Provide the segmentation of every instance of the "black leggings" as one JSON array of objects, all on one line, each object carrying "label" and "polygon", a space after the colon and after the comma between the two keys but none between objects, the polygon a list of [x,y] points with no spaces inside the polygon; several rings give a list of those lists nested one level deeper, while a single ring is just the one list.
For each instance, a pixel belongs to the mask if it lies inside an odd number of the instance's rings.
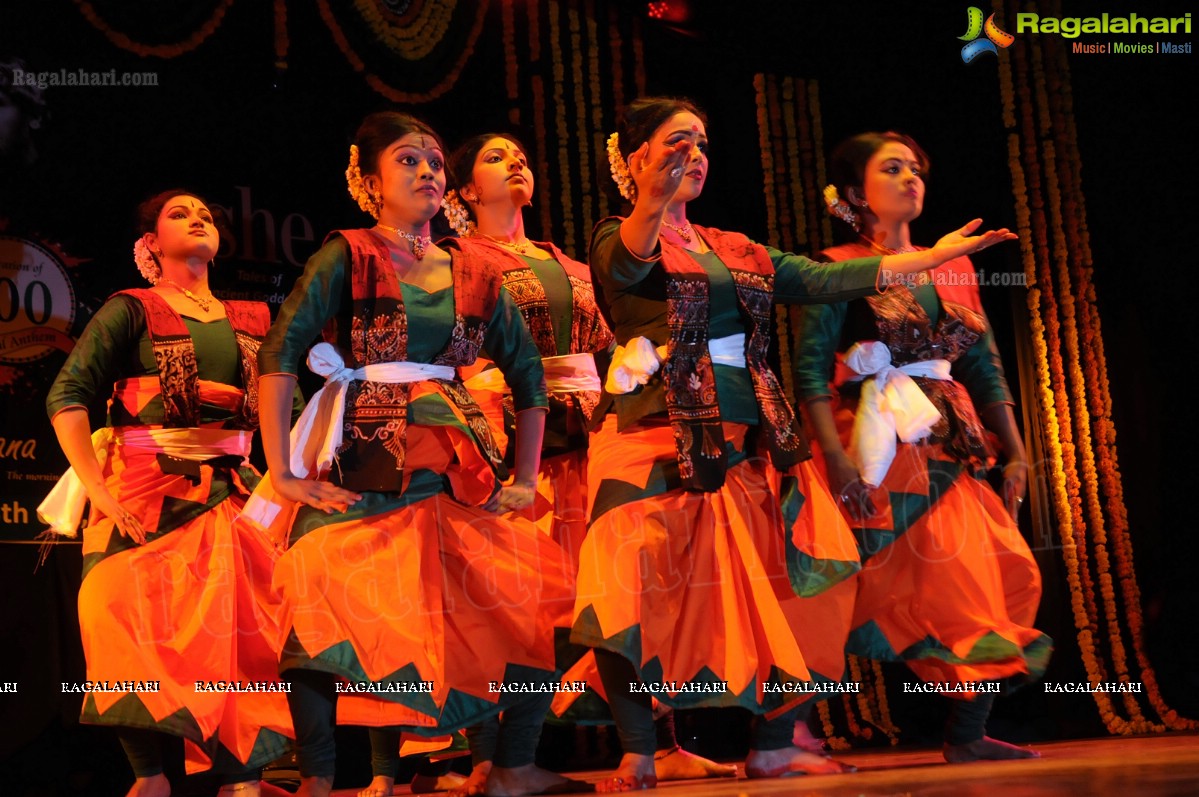
[{"label": "black leggings", "polygon": [[[473,766],[488,761],[501,768],[512,768],[533,764],[545,716],[552,702],[553,692],[533,694],[505,708],[500,718],[492,717],[465,730],[471,749]],[[394,728],[372,729],[370,736],[373,774],[394,777],[399,765],[398,751],[400,731]],[[301,744],[299,720],[292,720],[296,722],[297,744]],[[549,676],[542,683],[551,683]]]},{"label": "black leggings", "polygon": [[335,773],[336,749],[334,733],[336,712],[336,676],[330,673],[303,669],[291,669],[283,673],[283,678],[291,683],[288,702],[296,737],[297,754],[301,778],[320,777],[332,779]]},{"label": "black leggings", "polygon": [[[135,728],[121,728],[116,732],[136,778],[147,778],[162,774],[164,770],[162,745],[167,735],[153,730]],[[260,780],[261,769],[243,767],[230,756],[214,762],[213,772],[218,776],[220,785]]]},{"label": "black leggings", "polygon": [[[599,674],[607,695],[610,709],[616,722],[618,735],[624,752],[641,755],[652,755],[657,751],[675,746],[673,720],[669,727],[670,744],[664,749],[660,743],[664,739],[653,721],[652,699],[649,694],[630,692],[629,686],[640,681],[632,664],[623,655],[597,648],[595,654]],[[763,751],[781,749],[791,746],[795,721],[798,709],[792,709],[772,720],[756,715],[751,730],[751,749]]]},{"label": "black leggings", "polygon": [[997,694],[989,692],[981,692],[976,694],[973,701],[950,699],[951,706],[944,733],[945,743],[952,745],[961,745],[981,740],[985,735],[985,726]]}]

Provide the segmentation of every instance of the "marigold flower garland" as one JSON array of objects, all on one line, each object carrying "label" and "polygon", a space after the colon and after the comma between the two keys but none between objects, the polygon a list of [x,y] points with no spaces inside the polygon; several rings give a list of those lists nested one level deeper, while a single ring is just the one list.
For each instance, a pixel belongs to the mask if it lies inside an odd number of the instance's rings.
[{"label": "marigold flower garland", "polygon": [[[583,49],[580,20],[577,5],[580,0],[572,0],[567,7],[568,28],[570,36],[572,87],[576,116],[575,139],[579,164],[592,164],[589,141],[591,130],[588,124],[588,99],[586,94],[587,84],[583,76]],[[598,220],[594,215],[592,187],[590,181],[591,169],[576,166],[568,174],[577,175],[582,202],[580,222],[582,226],[580,231],[582,240],[587,240],[589,232]],[[566,179],[566,183],[573,189],[572,180]]]},{"label": "marigold flower garland", "polygon": [[646,95],[645,81],[645,67],[643,38],[641,34],[641,19],[634,17],[633,22],[633,34],[632,39],[634,59],[634,78],[638,96]]},{"label": "marigold flower garland", "polygon": [[803,193],[806,183],[799,152],[799,141],[808,139],[802,91],[796,92],[796,78],[788,77],[783,80],[783,117],[785,137],[784,141],[790,173],[790,177],[786,186],[790,194],[792,211],[796,217],[792,229],[792,242],[787,250],[795,251],[803,247],[807,242],[806,202]]},{"label": "marigold flower garland", "polygon": [[1081,168],[1073,116],[1069,111],[1072,101],[1065,48],[1052,42],[1051,51],[1056,57],[1051,79],[1053,124],[1055,134],[1066,144],[1061,178],[1067,197],[1063,204],[1067,216],[1065,227],[1072,279],[1077,283],[1083,325],[1081,350],[1089,405],[1094,423],[1099,479],[1096,491],[1101,489],[1106,498],[1107,518],[1110,523],[1110,544],[1116,558],[1129,634],[1149,703],[1169,728],[1181,730],[1199,729],[1199,722],[1179,717],[1162,699],[1153,669],[1144,650],[1140,591],[1136,580],[1121,478],[1118,471],[1115,447],[1116,432],[1111,419],[1111,396],[1094,285],[1088,230],[1085,221],[1085,199],[1076,180]]},{"label": "marigold flower garland", "polygon": [[370,28],[376,39],[402,58],[409,61],[418,61],[427,57],[446,35],[458,4],[456,0],[440,0],[419,2],[416,16],[405,24],[391,24],[384,16],[395,16],[391,11],[380,9],[377,0],[354,0],[354,6]]},{"label": "marigold flower garland", "polygon": [[823,735],[826,745],[833,750],[845,750],[851,747],[850,742],[844,737],[837,735],[831,715],[830,700],[820,700],[817,705],[818,712],[822,725]]},{"label": "marigold flower garland", "polygon": [[791,205],[787,200],[787,183],[785,149],[782,139],[781,100],[775,76],[767,75],[767,92],[770,100],[767,104],[775,178],[775,183],[779,208],[779,231],[784,248],[794,248],[787,244],[791,237],[792,219]]},{"label": "marigold flower garland", "polygon": [[[1010,131],[1009,148],[1022,257],[1029,280],[1028,302],[1042,417],[1047,437],[1050,483],[1082,658],[1089,682],[1107,680],[1105,661],[1099,650],[1097,590],[1101,599],[1115,678],[1127,682],[1131,676],[1120,620],[1124,616],[1149,703],[1169,728],[1199,728],[1199,723],[1180,717],[1164,703],[1143,646],[1143,625],[1121,482],[1115,459],[1115,430],[1111,423],[1111,398],[1094,287],[1083,196],[1076,180],[1080,170],[1064,46],[1054,40],[1028,47],[1031,68],[1013,52],[1019,103],[1014,95],[1010,64],[1000,62],[1000,83],[1005,123]],[[1103,721],[1111,733],[1159,731],[1165,727],[1146,718],[1135,695],[1123,693],[1123,708],[1129,719],[1118,716],[1108,693],[1093,694]],[[1114,556],[1125,606],[1118,606],[1109,556]],[[1097,591],[1086,555],[1089,541],[1093,544]],[[1040,177],[1040,158],[1044,158],[1044,178]],[[1027,197],[1035,197],[1031,213]],[[1047,70],[1041,56],[1053,63]],[[1053,240],[1052,255],[1045,243]],[[995,0],[997,12],[1004,4]]]},{"label": "marigold flower garland", "polygon": [[815,152],[813,129],[816,123],[813,109],[810,104],[810,95],[807,89],[807,81],[800,81],[796,94],[800,111],[798,137],[802,179],[800,187],[802,191],[804,220],[800,240],[801,248],[814,250],[818,239],[818,231],[821,218],[826,215],[823,211],[823,205],[820,201],[821,182],[818,175],[817,162],[823,159]]},{"label": "marigold flower garland", "polygon": [[609,11],[608,37],[610,45],[611,86],[613,93],[614,106],[618,108],[622,107],[624,103],[624,78],[622,69],[623,59],[623,40],[621,34],[617,15]]},{"label": "marigold flower garland", "polygon": [[[585,8],[586,12],[587,34],[589,44],[587,48],[588,60],[588,81],[591,98],[591,116],[589,128],[592,144],[598,154],[603,145],[603,99],[600,76],[600,45],[597,21],[595,15],[594,0],[586,0]],[[598,217],[603,218],[609,216],[608,193],[602,190],[596,192],[599,206]],[[583,170],[587,194],[591,195],[590,184],[591,171],[584,166]],[[599,219],[589,219],[590,223]]]},{"label": "marigold flower garland", "polygon": [[778,229],[778,218],[775,200],[773,159],[771,154],[769,120],[768,121],[766,90],[766,76],[760,72],[753,77],[759,137],[759,149],[763,172],[764,194],[767,213],[766,226],[769,234],[776,234]]},{"label": "marigold flower garland", "polygon": [[558,172],[560,183],[560,195],[561,221],[563,233],[563,248],[567,251],[573,251],[575,244],[575,223],[571,199],[571,188],[569,177],[571,170],[570,143],[564,99],[565,67],[563,62],[560,19],[561,9],[560,3],[550,0],[548,7],[550,41],[554,44],[552,48],[552,72],[553,86],[552,101],[554,106],[558,151]]},{"label": "marigold flower garland", "polygon": [[[537,160],[537,180],[539,185],[544,186],[543,191],[548,194],[551,183],[550,179],[546,137],[547,119],[544,83],[541,75],[535,73],[530,80],[533,97],[536,142],[539,156]],[[552,228],[551,202],[539,202],[540,218],[543,236],[549,239]]]},{"label": "marigold flower garland", "polygon": [[328,0],[317,0],[318,11],[322,20],[329,29],[338,48],[354,70],[362,74],[368,85],[379,94],[396,103],[422,103],[438,98],[455,85],[467,61],[473,53],[484,23],[489,0],[481,0],[471,7],[476,11],[473,25],[465,40],[462,51],[451,68],[446,70],[442,80],[426,91],[409,92],[394,88],[377,75],[368,71],[365,64],[352,47],[331,8]]},{"label": "marigold flower garland", "polygon": [[[1020,248],[1029,290],[1027,300],[1042,422],[1045,428],[1049,470],[1048,482],[1062,543],[1062,552],[1071,594],[1071,602],[1081,655],[1088,680],[1094,682],[1102,680],[1094,652],[1080,571],[1082,567],[1071,528],[1068,493],[1062,460],[1063,454],[1049,364],[1046,330],[1041,309],[1042,292],[1039,286],[1039,274],[1034,249],[1028,187],[1021,158],[1020,133],[1014,132],[1008,135],[1010,169],[1012,176]],[[1013,91],[1013,82],[1010,78],[1011,63],[1015,62],[1021,74],[1023,63],[1014,57],[1011,61],[1001,60],[999,72],[1008,74],[1009,79],[1001,82],[1001,91]],[[1026,89],[1022,81],[1022,96]]]},{"label": "marigold flower garland", "polygon": [[519,107],[517,103],[519,99],[518,70],[515,42],[515,25],[513,0],[503,0],[501,7],[502,29],[505,65],[505,80],[506,96],[512,105],[509,117],[511,124],[519,125]]},{"label": "marigold flower garland", "polygon": [[127,35],[111,28],[98,14],[91,3],[86,0],[75,0],[84,18],[107,38],[115,46],[143,57],[174,58],[198,48],[220,27],[226,12],[234,0],[221,0],[210,18],[185,40],[176,44],[148,45],[134,41]]},{"label": "marigold flower garland", "polygon": [[[822,122],[822,113],[819,98],[819,85],[817,81],[808,81],[809,105],[811,109],[813,146],[816,154],[816,180],[813,186],[813,191],[820,187],[828,184],[825,160],[823,156],[825,149]],[[821,236],[819,241],[813,246],[814,250],[822,249],[833,244],[830,216],[825,213],[818,213]]]},{"label": "marigold flower garland", "polygon": [[784,76],[780,78],[773,78],[774,102],[769,105],[776,149],[777,183],[779,194],[780,207],[784,210],[780,232],[782,236],[775,241],[786,251],[793,251],[797,249],[795,233],[801,223],[797,185],[800,180],[797,159],[793,159],[794,150],[792,146],[796,136],[794,96],[791,78]]},{"label": "marigold flower garland", "polygon": [[275,64],[277,69],[283,70],[287,69],[287,55],[289,48],[289,40],[287,30],[287,12],[285,0],[274,0],[274,10],[275,28],[274,32]]}]

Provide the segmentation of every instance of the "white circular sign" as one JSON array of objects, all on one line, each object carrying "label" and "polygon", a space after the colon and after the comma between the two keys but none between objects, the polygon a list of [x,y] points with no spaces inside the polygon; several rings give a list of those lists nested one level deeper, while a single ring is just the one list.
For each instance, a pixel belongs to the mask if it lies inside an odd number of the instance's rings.
[{"label": "white circular sign", "polygon": [[69,334],[75,316],[75,299],[72,283],[64,267],[55,255],[39,244],[20,238],[0,235],[0,362],[22,363],[40,359],[56,349],[68,351],[74,346]]}]

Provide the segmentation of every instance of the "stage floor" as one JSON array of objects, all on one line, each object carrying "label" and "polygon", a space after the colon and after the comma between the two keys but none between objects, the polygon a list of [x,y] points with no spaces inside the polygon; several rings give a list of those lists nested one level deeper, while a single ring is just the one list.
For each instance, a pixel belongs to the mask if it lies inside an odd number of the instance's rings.
[{"label": "stage floor", "polygon": [[[1199,734],[1174,734],[1127,738],[1110,738],[1038,744],[1042,759],[947,765],[938,750],[850,751],[837,757],[859,767],[858,773],[830,776],[808,776],[773,780],[721,779],[680,781],[661,784],[657,790],[665,797],[744,797],[774,795],[805,797],[1055,797],[1194,797],[1199,794]],[[606,772],[569,773],[574,777],[596,782]],[[335,797],[355,797],[357,790],[338,789]],[[411,793],[406,785],[395,789],[397,795]]]}]

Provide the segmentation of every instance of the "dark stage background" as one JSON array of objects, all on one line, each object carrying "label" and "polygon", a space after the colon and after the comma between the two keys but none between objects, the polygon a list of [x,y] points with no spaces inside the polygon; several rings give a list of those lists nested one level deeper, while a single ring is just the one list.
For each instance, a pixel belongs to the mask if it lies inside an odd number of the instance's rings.
[{"label": "dark stage background", "polygon": [[[234,233],[212,279],[219,295],[262,298],[276,307],[327,231],[367,222],[347,195],[343,178],[350,134],[366,112],[396,105],[374,90],[343,54],[317,2],[44,2],[6,2],[0,12],[0,62],[18,56],[29,72],[154,72],[156,87],[47,87],[30,150],[0,150],[0,241],[17,238],[42,245],[58,331],[29,346],[21,337],[44,308],[37,294],[0,295],[0,546],[0,681],[19,683],[18,693],[0,695],[0,783],[16,782],[48,794],[120,791],[125,766],[108,732],[78,728],[78,702],[59,693],[58,682],[84,677],[73,604],[79,570],[78,546],[58,545],[37,573],[34,506],[66,465],[45,417],[42,399],[71,341],[107,294],[140,283],[132,261],[133,207],[150,193],[175,185],[191,187],[229,210]],[[580,0],[513,2],[520,62],[514,89],[505,69],[504,2],[492,0],[477,31],[463,2],[444,40],[425,61],[387,60],[361,27],[351,30],[352,3],[330,5],[369,71],[407,92],[443,92],[432,100],[398,104],[431,122],[451,143],[483,129],[515,129],[547,172],[527,220],[532,236],[548,235],[585,260],[585,235],[602,208],[578,191],[560,203],[562,136],[594,143],[595,121],[609,133],[615,101],[646,91],[691,96],[709,111],[712,165],[706,193],[690,212],[695,221],[766,237],[766,224],[752,78],[762,72],[818,82],[824,147],[864,129],[898,129],[912,134],[933,157],[925,214],[913,228],[917,243],[928,243],[976,215],[992,226],[1016,226],[995,56],[986,55],[967,65],[959,57],[967,2],[689,3],[690,17],[673,25],[648,19],[645,3]],[[1090,232],[1129,516],[1146,618],[1147,645],[1167,702],[1187,716],[1199,716],[1199,650],[1192,627],[1199,603],[1191,565],[1197,552],[1193,515],[1196,432],[1187,377],[1196,222],[1196,55],[1071,55],[1069,61]],[[1092,700],[1025,691],[996,707],[995,720],[1010,737],[1031,740],[1103,733]],[[1058,642],[1050,680],[1083,680],[1060,559],[1050,544],[1038,551],[1047,584],[1040,625]],[[601,62],[600,93],[579,125],[572,98],[579,36],[608,46],[615,31],[629,57]],[[983,297],[1014,379],[1021,288],[984,288]],[[176,57],[141,56],[115,46],[85,14],[141,43],[178,43],[202,26],[220,8],[219,25],[200,45]],[[891,708],[908,742],[936,739],[940,704],[900,700]],[[1192,4],[1165,1],[1148,3],[1064,2],[1064,14],[1182,15]],[[568,167],[593,196],[610,185],[602,149],[571,146]],[[695,718],[684,723],[709,753],[736,755],[739,735]],[[987,273],[1022,271],[1018,250],[1012,246],[989,250],[975,261]],[[522,37],[531,13],[543,28],[538,53]],[[549,757],[567,761],[571,744],[549,734]],[[286,48],[276,28],[278,7],[286,9]],[[0,123],[12,117],[11,100],[0,100]],[[457,82],[440,87],[448,71],[461,67]],[[545,88],[541,100],[525,90],[534,84]]]}]

